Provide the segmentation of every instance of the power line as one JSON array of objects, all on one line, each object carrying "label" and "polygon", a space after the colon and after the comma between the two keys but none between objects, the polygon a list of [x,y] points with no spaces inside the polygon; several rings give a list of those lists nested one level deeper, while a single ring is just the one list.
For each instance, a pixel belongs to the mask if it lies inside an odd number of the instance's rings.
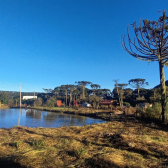
[{"label": "power line", "polygon": [[22,85],[23,88],[31,92],[34,92],[26,88]]}]

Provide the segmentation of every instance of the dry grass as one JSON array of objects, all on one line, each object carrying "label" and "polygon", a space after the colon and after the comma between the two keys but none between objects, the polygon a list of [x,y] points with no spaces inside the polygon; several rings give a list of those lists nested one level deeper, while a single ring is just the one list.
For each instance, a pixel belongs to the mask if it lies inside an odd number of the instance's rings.
[{"label": "dry grass", "polygon": [[8,109],[10,107],[7,105],[1,104],[0,107],[0,109]]},{"label": "dry grass", "polygon": [[71,127],[49,128],[38,128],[16,127],[9,129],[0,129],[0,163],[1,167],[12,167],[53,168],[69,167],[82,168],[94,168],[127,167],[141,168],[152,167],[168,167],[168,132],[154,125],[145,125],[140,123],[122,122],[107,122],[102,124],[91,125],[80,127]]}]

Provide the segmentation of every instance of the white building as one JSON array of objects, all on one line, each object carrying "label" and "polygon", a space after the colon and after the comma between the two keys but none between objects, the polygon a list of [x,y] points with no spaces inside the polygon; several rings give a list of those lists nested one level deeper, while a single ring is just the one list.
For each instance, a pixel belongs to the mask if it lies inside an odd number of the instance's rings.
[{"label": "white building", "polygon": [[92,105],[87,102],[83,103],[82,102],[82,107],[92,107]]},{"label": "white building", "polygon": [[32,99],[37,99],[37,96],[23,96],[23,100]]}]

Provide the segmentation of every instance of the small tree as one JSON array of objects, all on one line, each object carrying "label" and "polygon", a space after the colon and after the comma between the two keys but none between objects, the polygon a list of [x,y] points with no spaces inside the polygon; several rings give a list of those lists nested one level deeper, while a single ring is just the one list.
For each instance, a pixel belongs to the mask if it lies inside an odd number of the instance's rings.
[{"label": "small tree", "polygon": [[133,79],[129,80],[129,85],[132,86],[132,87],[137,89],[138,91],[138,99],[140,96],[139,91],[141,90],[139,89],[149,84],[147,83],[149,82],[145,82],[145,79],[135,78],[137,79]]},{"label": "small tree", "polygon": [[34,100],[34,106],[38,107],[42,106],[42,98],[38,98]]},{"label": "small tree", "polygon": [[132,41],[129,34],[129,28],[127,28],[127,34],[129,46],[129,50],[126,46],[125,41],[125,36],[121,36],[121,40],[123,48],[132,56],[141,60],[150,61],[158,61],[159,63],[160,78],[161,88],[161,92],[162,112],[162,122],[165,122],[166,101],[166,95],[165,80],[164,69],[164,65],[166,65],[168,61],[168,33],[168,18],[166,14],[165,10],[162,11],[163,15],[159,17],[158,21],[143,20],[143,27],[141,24],[141,18],[140,21],[140,26],[138,27],[136,26],[136,22],[133,22],[132,27],[133,25],[135,36],[134,40]]},{"label": "small tree", "polygon": [[55,97],[51,97],[48,99],[47,100],[46,104],[48,108],[49,107],[52,108],[50,107],[55,107],[56,103],[56,101]]},{"label": "small tree", "polygon": [[90,95],[90,99],[89,97],[91,103],[93,104],[93,108],[97,108],[98,109],[99,108],[99,104],[103,99],[101,96],[93,95],[91,97]]}]

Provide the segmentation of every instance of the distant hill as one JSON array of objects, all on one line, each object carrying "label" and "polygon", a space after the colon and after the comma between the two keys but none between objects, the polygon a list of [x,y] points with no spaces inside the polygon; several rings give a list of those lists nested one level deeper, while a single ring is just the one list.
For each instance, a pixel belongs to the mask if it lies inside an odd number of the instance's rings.
[{"label": "distant hill", "polygon": [[[21,97],[20,96],[20,92],[14,91],[0,91],[0,94],[4,92],[6,92],[8,95],[10,99],[17,98]],[[22,92],[21,95],[24,96],[34,96],[34,92]],[[41,94],[41,92],[35,92],[36,97],[38,94]]]},{"label": "distant hill", "polygon": [[[154,89],[157,88],[161,87],[161,84],[160,84],[156,86],[155,85]],[[168,80],[165,81],[166,86],[168,86]]]}]

